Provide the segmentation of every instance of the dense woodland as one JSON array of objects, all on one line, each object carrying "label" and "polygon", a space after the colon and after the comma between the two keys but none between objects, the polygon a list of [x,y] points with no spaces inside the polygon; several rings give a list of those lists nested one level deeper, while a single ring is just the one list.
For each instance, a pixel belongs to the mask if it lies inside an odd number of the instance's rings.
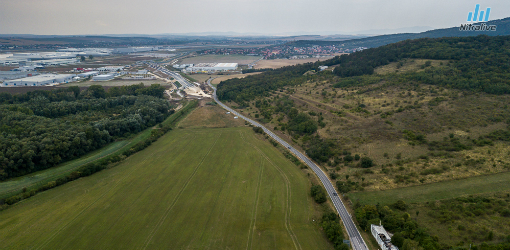
[{"label": "dense woodland", "polygon": [[76,87],[52,91],[36,91],[18,95],[0,94],[0,180],[18,176],[45,169],[66,161],[79,157],[89,152],[102,147],[118,138],[130,136],[162,121],[170,114],[170,107],[168,102],[162,98],[164,88],[155,84],[147,88],[142,85],[137,85],[111,88],[108,92],[98,85],[92,86],[83,91]]}]

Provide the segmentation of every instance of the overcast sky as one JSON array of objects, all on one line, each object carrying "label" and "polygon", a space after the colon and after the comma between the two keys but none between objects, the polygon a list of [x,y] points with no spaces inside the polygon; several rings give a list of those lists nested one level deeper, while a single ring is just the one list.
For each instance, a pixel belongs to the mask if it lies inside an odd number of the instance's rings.
[{"label": "overcast sky", "polygon": [[206,32],[227,32],[277,34],[296,32],[311,33],[331,32],[339,34],[378,29],[393,29],[417,26],[426,26],[434,28],[443,28],[457,26],[466,22],[468,12],[473,11],[477,3],[481,4],[481,10],[491,7],[490,20],[499,19],[510,16],[510,0],[473,1],[469,0],[391,0],[387,1],[377,0],[178,0],[5,0],[0,0],[0,34],[33,34],[56,35],[97,34],[148,34]]}]

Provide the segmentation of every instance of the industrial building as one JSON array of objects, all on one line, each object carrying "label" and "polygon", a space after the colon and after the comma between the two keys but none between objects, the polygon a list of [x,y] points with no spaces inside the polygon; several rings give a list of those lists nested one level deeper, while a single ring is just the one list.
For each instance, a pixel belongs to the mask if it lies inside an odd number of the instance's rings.
[{"label": "industrial building", "polygon": [[75,75],[67,74],[60,74],[62,75],[54,74],[41,74],[43,75],[34,76],[13,80],[6,81],[0,85],[3,87],[12,87],[35,86],[39,86],[54,85],[56,84],[72,82]]},{"label": "industrial building", "polygon": [[95,81],[107,81],[111,80],[115,78],[115,75],[111,74],[107,74],[103,75],[99,75],[93,76],[92,80]]},{"label": "industrial building", "polygon": [[74,53],[78,56],[108,56],[112,54],[113,49],[99,48],[67,48],[63,49],[58,49],[57,52],[69,52]]},{"label": "industrial building", "polygon": [[186,68],[185,71],[188,72],[198,73],[203,72],[216,72],[229,71],[236,70],[238,66],[238,63],[200,63],[190,67]]},{"label": "industrial building", "polygon": [[55,59],[43,60],[29,61],[24,64],[27,65],[34,65],[49,66],[53,66],[71,64],[76,64],[80,62],[81,61],[77,58],[71,58],[67,59]]},{"label": "industrial building", "polygon": [[40,74],[34,71],[0,71],[0,81],[10,80],[28,77],[38,75]]},{"label": "industrial building", "polygon": [[124,66],[104,66],[106,67],[101,67],[96,69],[97,71],[102,72],[113,72],[122,71],[124,68]]},{"label": "industrial building", "polygon": [[178,69],[184,69],[189,67],[193,67],[195,65],[193,64],[179,64],[181,65],[177,64],[172,65],[173,68]]},{"label": "industrial building", "polygon": [[159,49],[156,47],[128,47],[126,48],[118,48],[113,51],[116,53],[125,54],[141,52],[156,51]]},{"label": "industrial building", "polygon": [[[0,65],[25,65],[30,62],[37,61],[36,65],[41,63],[40,62],[47,60],[64,59],[72,59],[76,60],[77,53],[65,52],[41,52],[39,53],[25,53],[3,54],[0,55]],[[62,61],[58,64],[67,63],[73,63],[77,61]]]},{"label": "industrial building", "polygon": [[391,243],[391,238],[388,233],[384,228],[382,225],[376,225],[372,224],[371,227],[371,232],[373,236],[376,240],[382,250],[398,250],[398,248]]},{"label": "industrial building", "polygon": [[97,71],[88,71],[90,72],[86,72],[78,74],[77,76],[82,78],[86,78],[95,76],[99,74],[99,72]]}]

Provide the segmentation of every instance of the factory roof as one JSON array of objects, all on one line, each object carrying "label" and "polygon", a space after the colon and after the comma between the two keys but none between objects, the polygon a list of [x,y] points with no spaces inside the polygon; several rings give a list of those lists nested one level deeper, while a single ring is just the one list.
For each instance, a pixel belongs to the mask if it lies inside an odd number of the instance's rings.
[{"label": "factory roof", "polygon": [[214,66],[216,67],[237,67],[238,65],[238,63],[219,63]]},{"label": "factory roof", "polygon": [[13,80],[8,81],[11,82],[20,82],[29,81],[34,82],[45,81],[55,79],[57,79],[69,77],[73,77],[75,75],[67,74],[44,74],[40,75],[34,76]]}]

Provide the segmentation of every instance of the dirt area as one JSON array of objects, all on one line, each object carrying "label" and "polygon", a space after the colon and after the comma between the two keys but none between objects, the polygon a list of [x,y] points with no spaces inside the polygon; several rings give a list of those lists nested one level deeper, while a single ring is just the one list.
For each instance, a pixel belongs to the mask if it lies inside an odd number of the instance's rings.
[{"label": "dirt area", "polygon": [[291,59],[293,60],[288,59],[284,59],[264,60],[258,61],[254,68],[256,69],[267,68],[274,68],[272,69],[278,68],[300,64],[311,62],[322,61],[327,60],[332,58],[334,57],[324,57],[320,58],[316,58],[298,59]]},{"label": "dirt area", "polygon": [[257,60],[261,58],[260,56],[256,56],[234,55],[201,55],[199,56],[191,57],[182,59],[177,63],[181,64],[182,63],[187,64],[194,63],[192,64],[201,63],[229,63],[248,64]]},{"label": "dirt area", "polygon": [[234,115],[230,114],[226,114],[226,111],[217,105],[210,105],[212,101],[210,100],[201,100],[198,108],[196,109],[179,123],[177,127],[188,128],[202,128],[206,127],[213,128],[220,128],[231,127],[244,126],[244,120],[240,119],[234,119]]},{"label": "dirt area", "polygon": [[208,74],[193,74],[191,75],[187,75],[191,78],[195,79],[197,81],[195,82],[203,83],[207,81],[208,79],[212,77],[216,77],[216,75]]},{"label": "dirt area", "polygon": [[198,87],[194,87],[192,88],[188,88],[183,91],[187,92],[185,93],[190,96],[203,97],[211,98],[211,95],[206,94]]}]

